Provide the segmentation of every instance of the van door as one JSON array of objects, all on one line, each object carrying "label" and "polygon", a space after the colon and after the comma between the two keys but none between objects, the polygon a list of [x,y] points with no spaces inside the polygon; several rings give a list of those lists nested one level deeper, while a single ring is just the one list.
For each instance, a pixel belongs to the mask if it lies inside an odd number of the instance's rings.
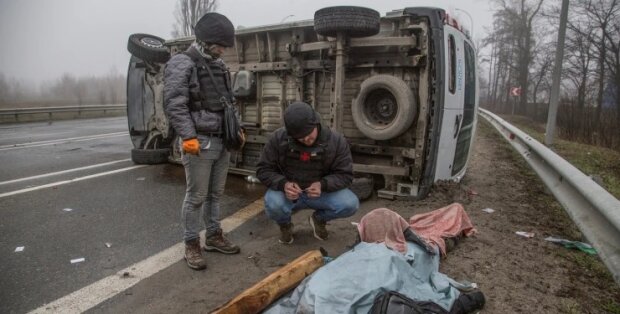
[{"label": "van door", "polygon": [[445,83],[443,111],[438,152],[437,157],[434,181],[452,179],[452,173],[453,163],[457,145],[458,137],[461,130],[464,117],[464,58],[463,47],[464,35],[457,30],[450,26],[445,25],[444,30],[444,47],[446,48],[444,56],[445,71],[444,75]]}]

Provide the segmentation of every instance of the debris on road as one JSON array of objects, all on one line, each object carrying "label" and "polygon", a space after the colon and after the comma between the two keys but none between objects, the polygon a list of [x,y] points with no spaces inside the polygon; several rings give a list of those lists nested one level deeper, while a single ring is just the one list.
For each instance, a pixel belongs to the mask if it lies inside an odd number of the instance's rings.
[{"label": "debris on road", "polygon": [[536,235],[535,234],[531,232],[517,231],[515,233],[520,236],[528,238],[532,238]]},{"label": "debris on road", "polygon": [[109,248],[113,245],[111,243],[107,242],[106,241],[105,245],[108,249]]},{"label": "debris on road", "polygon": [[85,258],[82,257],[82,258],[71,259],[71,264],[80,263],[85,261]]},{"label": "debris on road", "polygon": [[566,248],[572,248],[580,250],[590,255],[596,255],[597,253],[595,249],[589,244],[581,242],[558,238],[552,237],[551,236],[546,238],[544,240],[564,246]]},{"label": "debris on road", "polygon": [[74,210],[71,208],[64,208],[63,211],[68,212],[70,212]]},{"label": "debris on road", "polygon": [[496,210],[489,208],[485,208],[481,210],[485,212],[488,213],[492,213]]},{"label": "debris on road", "polygon": [[144,181],[145,179],[145,177],[139,177],[135,180],[140,181]]},{"label": "debris on road", "polygon": [[25,246],[24,248],[24,246],[20,246],[16,247],[16,248],[14,252],[20,252],[24,251]]}]

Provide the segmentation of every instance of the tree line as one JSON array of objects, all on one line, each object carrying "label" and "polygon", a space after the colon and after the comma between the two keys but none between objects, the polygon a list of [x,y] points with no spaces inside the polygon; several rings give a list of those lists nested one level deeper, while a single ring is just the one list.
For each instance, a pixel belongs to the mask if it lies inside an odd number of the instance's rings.
[{"label": "tree line", "polygon": [[[570,0],[564,54],[560,98],[557,122],[559,135],[570,139],[620,150],[620,61],[620,0],[615,0]],[[485,72],[481,73],[481,105],[498,113],[524,115],[540,122],[546,122],[552,79],[552,73],[557,42],[561,1],[547,2],[540,0],[492,0],[495,11],[493,24],[486,37],[479,44],[481,51],[479,61]]]},{"label": "tree line", "polygon": [[77,77],[68,73],[63,74],[60,78],[35,84],[34,83],[7,77],[2,73],[0,73],[0,107],[5,108],[14,108],[48,106],[90,105],[109,104],[121,104],[126,102],[126,77],[115,70],[111,70],[108,74],[101,76],[91,76]]}]

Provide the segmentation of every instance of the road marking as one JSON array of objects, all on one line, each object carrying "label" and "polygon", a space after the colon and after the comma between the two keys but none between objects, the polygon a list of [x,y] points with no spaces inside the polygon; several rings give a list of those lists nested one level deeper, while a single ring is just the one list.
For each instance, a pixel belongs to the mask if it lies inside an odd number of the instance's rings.
[{"label": "road marking", "polygon": [[[184,253],[184,243],[182,242],[173,246],[128,267],[118,272],[114,275],[109,276],[48,304],[46,304],[30,312],[31,313],[80,313],[86,311],[135,285],[141,281],[178,262],[181,261]],[[221,223],[224,232],[229,232],[235,229],[245,222],[262,212],[264,207],[263,199],[261,198],[226,218]],[[200,235],[204,239],[204,230]],[[127,272],[130,276],[124,276]]]},{"label": "road marking", "polygon": [[24,193],[57,186],[72,183],[90,179],[108,175],[118,173],[135,169],[148,166],[146,165],[137,165],[128,167],[114,170],[76,178],[68,180],[60,181],[38,186],[28,188],[9,192],[4,193],[0,194],[0,198]]},{"label": "road marking", "polygon": [[46,177],[58,175],[72,172],[95,168],[109,165],[122,162],[130,161],[132,159],[124,159],[108,162],[87,166],[71,169],[39,175],[27,177],[23,178],[0,182],[0,185],[10,184],[24,181],[38,179]]},{"label": "road marking", "polygon": [[78,142],[96,139],[100,139],[105,138],[122,136],[129,135],[126,131],[122,132],[118,132],[101,134],[87,136],[68,138],[54,140],[44,141],[26,143],[3,145],[0,146],[0,151],[13,149],[34,147],[43,146],[73,142]]}]

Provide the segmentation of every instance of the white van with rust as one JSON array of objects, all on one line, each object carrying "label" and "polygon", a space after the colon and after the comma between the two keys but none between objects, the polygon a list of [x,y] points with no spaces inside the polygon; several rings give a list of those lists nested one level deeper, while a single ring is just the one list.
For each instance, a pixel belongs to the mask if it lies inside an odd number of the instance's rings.
[{"label": "white van with rust", "polygon": [[[442,180],[459,181],[465,173],[475,133],[478,92],[475,52],[471,39],[442,8],[414,7],[391,11],[381,18],[376,11],[363,7],[341,6],[318,9],[313,20],[241,29],[236,30],[235,45],[222,56],[233,77],[233,92],[248,135],[247,142],[242,151],[232,154],[230,172],[246,175],[253,175],[263,146],[270,134],[282,125],[282,113],[290,103],[299,100],[309,103],[319,112],[325,123],[345,135],[350,144],[356,177],[353,188],[361,198],[368,197],[376,189],[379,197],[391,199],[419,199],[427,195],[433,183]],[[153,164],[180,159],[178,141],[163,112],[163,67],[170,56],[184,51],[194,38],[181,38],[167,41],[147,34],[134,34],[129,37],[128,48],[132,54],[127,77],[127,105],[129,129],[133,145],[132,158],[135,163]]]}]

